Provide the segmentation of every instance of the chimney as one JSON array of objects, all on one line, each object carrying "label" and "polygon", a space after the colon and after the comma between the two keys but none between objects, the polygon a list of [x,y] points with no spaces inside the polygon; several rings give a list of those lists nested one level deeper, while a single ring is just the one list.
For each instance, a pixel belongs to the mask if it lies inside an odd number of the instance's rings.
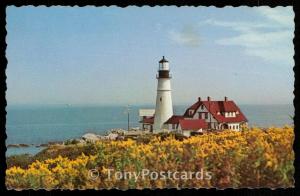
[{"label": "chimney", "polygon": [[207,99],[209,101],[212,99],[208,96]]},{"label": "chimney", "polygon": [[229,100],[228,99],[225,95],[224,100],[225,102]]},{"label": "chimney", "polygon": [[198,97],[198,101],[200,102],[201,101],[201,97]]}]

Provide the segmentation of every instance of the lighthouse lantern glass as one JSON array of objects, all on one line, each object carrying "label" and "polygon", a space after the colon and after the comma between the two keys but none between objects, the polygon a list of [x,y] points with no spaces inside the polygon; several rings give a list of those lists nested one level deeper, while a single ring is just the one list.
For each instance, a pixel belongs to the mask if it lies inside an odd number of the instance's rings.
[{"label": "lighthouse lantern glass", "polygon": [[159,70],[169,70],[169,63],[167,62],[162,62],[164,63],[159,63]]}]

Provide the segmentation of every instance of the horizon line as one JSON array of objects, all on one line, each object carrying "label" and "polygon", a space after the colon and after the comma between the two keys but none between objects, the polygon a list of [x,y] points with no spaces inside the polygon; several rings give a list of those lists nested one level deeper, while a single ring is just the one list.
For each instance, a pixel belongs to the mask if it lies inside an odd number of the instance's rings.
[{"label": "horizon line", "polygon": [[[155,107],[155,103],[136,103],[138,104],[118,103],[7,103],[6,106],[43,106],[41,105],[48,106],[52,105],[55,106],[59,106],[57,105],[66,106],[123,106],[125,107],[129,105],[130,106],[151,106]],[[238,105],[295,105],[292,103],[238,103]],[[173,104],[173,106],[190,105],[194,104],[194,102],[192,103],[181,103]],[[220,100],[214,100],[217,101],[222,101]]]}]

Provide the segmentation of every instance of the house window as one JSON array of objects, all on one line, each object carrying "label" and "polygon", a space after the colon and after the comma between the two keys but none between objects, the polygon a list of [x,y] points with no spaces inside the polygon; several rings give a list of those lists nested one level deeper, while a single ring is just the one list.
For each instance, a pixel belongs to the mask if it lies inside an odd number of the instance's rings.
[{"label": "house window", "polygon": [[189,110],[189,115],[192,115],[193,114],[193,110]]},{"label": "house window", "polygon": [[176,124],[172,124],[172,129],[175,129],[176,128]]},{"label": "house window", "polygon": [[199,114],[198,118],[201,119],[202,119],[201,112],[198,112],[198,116]]},{"label": "house window", "polygon": [[201,109],[203,110],[204,109],[204,105],[201,105]]},{"label": "house window", "polygon": [[205,119],[208,119],[208,113],[205,113]]}]

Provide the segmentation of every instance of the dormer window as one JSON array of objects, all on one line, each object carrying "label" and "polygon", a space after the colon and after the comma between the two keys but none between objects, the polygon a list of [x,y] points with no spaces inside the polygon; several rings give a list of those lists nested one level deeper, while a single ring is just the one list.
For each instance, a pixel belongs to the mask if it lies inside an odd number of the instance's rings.
[{"label": "dormer window", "polygon": [[236,117],[236,114],[238,113],[234,112],[225,112],[224,116],[227,118],[234,117]]}]

